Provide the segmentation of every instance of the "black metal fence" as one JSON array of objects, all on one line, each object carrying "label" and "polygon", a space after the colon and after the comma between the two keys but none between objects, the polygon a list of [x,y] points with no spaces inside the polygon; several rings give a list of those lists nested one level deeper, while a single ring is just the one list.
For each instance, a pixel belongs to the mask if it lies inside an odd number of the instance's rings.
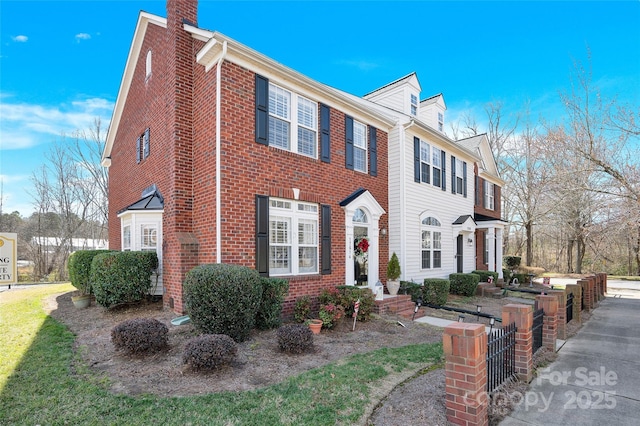
[{"label": "black metal fence", "polygon": [[574,297],[573,293],[569,293],[567,296],[566,305],[566,323],[569,323],[573,318],[573,309]]},{"label": "black metal fence", "polygon": [[581,297],[581,310],[584,310],[585,308],[585,294],[584,287],[582,288]]},{"label": "black metal fence", "polygon": [[532,328],[533,340],[533,344],[532,353],[535,353],[542,345],[543,323],[544,311],[541,307],[541,309],[536,309],[533,314],[533,324]]},{"label": "black metal fence", "polygon": [[505,326],[501,329],[494,330],[488,337],[487,364],[487,391],[492,392],[506,380],[515,375],[515,356],[516,334],[516,329],[515,322]]}]

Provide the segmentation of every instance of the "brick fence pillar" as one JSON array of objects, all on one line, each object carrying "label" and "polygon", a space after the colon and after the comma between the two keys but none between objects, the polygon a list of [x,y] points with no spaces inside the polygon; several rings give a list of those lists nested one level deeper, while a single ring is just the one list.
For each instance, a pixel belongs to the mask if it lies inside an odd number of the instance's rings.
[{"label": "brick fence pillar", "polygon": [[602,273],[603,277],[603,290],[606,295],[607,292],[607,282],[608,278],[606,273]]},{"label": "brick fence pillar", "polygon": [[476,425],[488,425],[487,370],[486,364],[487,344],[487,336],[484,325],[467,323],[453,323],[445,328],[443,336],[443,349],[445,357],[445,384],[447,420],[452,424],[469,426]]},{"label": "brick fence pillar", "polygon": [[535,297],[538,307],[544,309],[543,323],[542,344],[549,350],[555,352],[557,334],[558,312],[558,302],[557,298],[551,295],[539,295]]},{"label": "brick fence pillar", "polygon": [[566,287],[567,293],[571,293],[574,295],[573,302],[573,321],[581,322],[581,317],[582,295],[582,286],[575,284],[567,284]]},{"label": "brick fence pillar", "polygon": [[515,360],[515,370],[521,380],[528,382],[532,379],[533,369],[533,356],[532,358],[533,336],[532,330],[533,322],[533,311],[531,305],[515,304],[509,304],[502,307],[502,324],[507,325],[515,322],[517,330],[516,335]]},{"label": "brick fence pillar", "polygon": [[594,310],[597,307],[598,303],[597,288],[595,276],[586,277],[589,282],[589,285],[591,293],[591,305]]},{"label": "brick fence pillar", "polygon": [[589,284],[588,280],[579,280],[578,279],[577,284],[581,286],[582,290],[583,309],[588,311],[592,309],[592,307],[590,303],[590,295]]},{"label": "brick fence pillar", "polygon": [[548,294],[557,298],[558,302],[558,306],[557,309],[558,313],[557,318],[557,339],[566,339],[566,290],[552,290],[548,292]]}]

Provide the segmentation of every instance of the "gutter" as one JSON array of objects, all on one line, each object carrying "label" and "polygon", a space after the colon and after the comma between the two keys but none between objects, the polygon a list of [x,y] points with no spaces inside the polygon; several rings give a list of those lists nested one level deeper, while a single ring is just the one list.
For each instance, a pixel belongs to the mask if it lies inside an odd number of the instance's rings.
[{"label": "gutter", "polygon": [[216,76],[216,232],[216,263],[221,263],[221,196],[221,185],[220,181],[221,177],[221,132],[220,128],[221,122],[221,66],[227,53],[227,43],[226,39],[223,43],[221,55],[217,63]]}]

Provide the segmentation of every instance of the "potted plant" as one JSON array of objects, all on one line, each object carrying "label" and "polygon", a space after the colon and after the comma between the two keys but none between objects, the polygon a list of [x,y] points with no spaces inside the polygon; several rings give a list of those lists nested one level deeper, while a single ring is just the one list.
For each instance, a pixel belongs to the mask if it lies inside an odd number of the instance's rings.
[{"label": "potted plant", "polygon": [[309,327],[313,333],[314,334],[319,334],[323,325],[323,321],[320,319],[309,319],[305,321],[305,324],[309,326]]},{"label": "potted plant", "polygon": [[99,251],[77,251],[72,253],[68,261],[68,268],[71,284],[78,290],[71,297],[73,304],[78,308],[86,308],[91,304],[92,292],[91,283],[89,278],[92,259]]},{"label": "potted plant", "polygon": [[387,270],[387,288],[390,295],[395,296],[397,295],[400,284],[399,280],[401,273],[400,265],[399,260],[395,252],[393,252],[392,256],[388,263]]}]

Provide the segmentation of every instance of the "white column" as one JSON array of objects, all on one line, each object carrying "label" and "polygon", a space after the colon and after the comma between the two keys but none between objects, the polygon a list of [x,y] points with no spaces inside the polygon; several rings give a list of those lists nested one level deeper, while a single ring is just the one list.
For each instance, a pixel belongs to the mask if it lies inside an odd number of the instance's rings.
[{"label": "white column", "polygon": [[502,263],[503,255],[503,232],[504,232],[503,228],[497,228],[496,231],[496,269],[499,274],[499,278],[503,278],[503,267]]},{"label": "white column", "polygon": [[496,242],[495,228],[491,227],[487,230],[488,256],[488,271],[495,271],[496,259],[496,246],[495,242]]}]

